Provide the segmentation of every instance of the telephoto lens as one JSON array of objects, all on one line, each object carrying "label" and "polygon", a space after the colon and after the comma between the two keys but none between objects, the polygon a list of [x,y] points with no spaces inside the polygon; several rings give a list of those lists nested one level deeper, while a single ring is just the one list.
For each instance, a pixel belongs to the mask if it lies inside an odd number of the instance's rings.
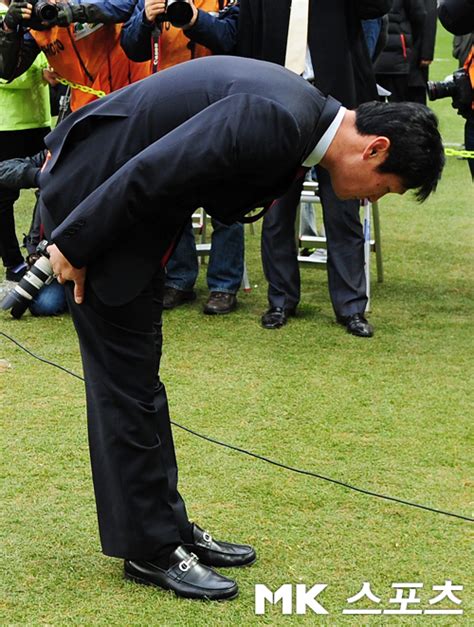
[{"label": "telephoto lens", "polygon": [[453,96],[455,92],[455,84],[452,76],[447,78],[443,81],[436,82],[434,81],[427,81],[427,91],[429,99],[432,101],[442,98]]},{"label": "telephoto lens", "polygon": [[193,16],[193,10],[188,0],[168,0],[167,8],[163,21],[169,21],[174,27],[182,27],[189,23]]},{"label": "telephoto lens", "polygon": [[37,18],[42,21],[47,22],[52,22],[57,19],[58,13],[58,9],[57,5],[47,0],[37,0],[33,3],[33,11]]},{"label": "telephoto lens", "polygon": [[35,263],[19,282],[4,298],[0,305],[1,309],[6,310],[11,309],[11,315],[16,319],[21,318],[25,311],[44,285],[51,283],[53,279],[53,272],[46,249],[49,244],[45,239],[38,245],[37,250],[41,255]]}]

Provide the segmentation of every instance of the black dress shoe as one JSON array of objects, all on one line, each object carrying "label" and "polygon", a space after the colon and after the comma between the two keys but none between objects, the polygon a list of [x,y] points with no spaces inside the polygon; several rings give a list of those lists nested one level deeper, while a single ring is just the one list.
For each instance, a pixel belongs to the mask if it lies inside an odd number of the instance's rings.
[{"label": "black dress shoe", "polygon": [[264,328],[271,329],[279,328],[283,326],[287,323],[289,316],[296,316],[296,309],[294,308],[270,307],[263,315],[261,319],[261,323]]},{"label": "black dress shoe", "polygon": [[345,326],[348,332],[356,336],[363,337],[372,337],[374,333],[374,329],[362,314],[357,313],[347,316],[337,316],[337,322],[342,325]]},{"label": "black dress shoe", "polygon": [[180,546],[170,555],[170,566],[166,571],[150,561],[138,560],[124,560],[124,574],[125,578],[142,584],[158,586],[164,589],[173,591],[177,596],[194,599],[209,600],[222,600],[235,598],[239,592],[236,582],[216,572],[212,569],[200,563],[197,557],[186,550],[185,546]]},{"label": "black dress shoe", "polygon": [[207,301],[203,307],[203,312],[208,315],[219,314],[227,314],[236,309],[237,303],[236,295],[231,293],[212,291]]},{"label": "black dress shoe", "polygon": [[163,300],[163,309],[172,309],[185,303],[194,301],[196,298],[196,293],[192,290],[179,290],[175,288],[171,287],[165,287],[164,291]]},{"label": "black dress shoe", "polygon": [[200,561],[207,566],[220,567],[231,567],[248,566],[255,562],[256,558],[255,550],[251,546],[237,544],[214,540],[208,532],[203,530],[193,522],[193,543],[184,545],[187,550],[198,556]]}]

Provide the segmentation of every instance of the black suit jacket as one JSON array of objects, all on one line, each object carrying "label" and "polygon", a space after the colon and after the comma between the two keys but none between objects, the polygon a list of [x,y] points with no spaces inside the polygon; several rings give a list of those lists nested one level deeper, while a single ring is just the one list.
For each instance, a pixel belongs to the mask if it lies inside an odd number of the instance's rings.
[{"label": "black suit jacket", "polygon": [[[310,0],[309,9],[308,41],[315,73],[315,85],[324,93],[330,93],[348,107],[354,108],[362,102],[377,99],[376,84],[360,20],[379,17],[390,10],[392,0]],[[239,27],[237,41],[237,53],[243,56],[266,60],[283,65],[285,58],[291,0],[240,0]]]},{"label": "black suit jacket", "polygon": [[185,222],[200,205],[224,224],[234,222],[253,207],[259,206],[284,193],[291,183],[299,167],[332,121],[340,105],[335,99],[325,97],[305,81],[281,67],[260,61],[223,57],[209,57],[182,64],[154,75],[84,107],[67,118],[45,139],[52,156],[41,176],[42,215],[47,235],[75,267],[88,266],[88,277],[96,293],[109,305],[127,303],[146,285]]}]

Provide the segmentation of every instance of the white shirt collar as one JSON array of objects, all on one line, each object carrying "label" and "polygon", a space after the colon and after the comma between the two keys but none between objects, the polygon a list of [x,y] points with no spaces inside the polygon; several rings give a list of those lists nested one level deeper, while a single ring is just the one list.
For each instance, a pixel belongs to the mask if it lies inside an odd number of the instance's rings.
[{"label": "white shirt collar", "polygon": [[346,111],[345,107],[341,106],[333,120],[319,141],[303,163],[302,165],[306,167],[311,167],[318,164],[323,159],[341,124]]}]

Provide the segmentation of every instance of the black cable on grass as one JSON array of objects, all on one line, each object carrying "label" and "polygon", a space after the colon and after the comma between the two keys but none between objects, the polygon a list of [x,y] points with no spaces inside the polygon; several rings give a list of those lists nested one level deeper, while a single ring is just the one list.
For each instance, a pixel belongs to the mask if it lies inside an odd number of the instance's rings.
[{"label": "black cable on grass", "polygon": [[[446,511],[383,494],[364,489],[314,472],[300,469],[287,465],[257,454],[242,448],[218,440],[202,434],[171,420],[173,425],[191,434],[204,440],[215,444],[247,455],[273,465],[295,473],[314,477],[346,488],[366,495],[394,502],[416,508],[452,517],[470,522],[474,522],[474,518],[451,512]],[[82,377],[64,367],[37,355],[28,349],[12,337],[0,330],[0,335],[2,335],[35,359],[59,369],[84,382]]]}]

